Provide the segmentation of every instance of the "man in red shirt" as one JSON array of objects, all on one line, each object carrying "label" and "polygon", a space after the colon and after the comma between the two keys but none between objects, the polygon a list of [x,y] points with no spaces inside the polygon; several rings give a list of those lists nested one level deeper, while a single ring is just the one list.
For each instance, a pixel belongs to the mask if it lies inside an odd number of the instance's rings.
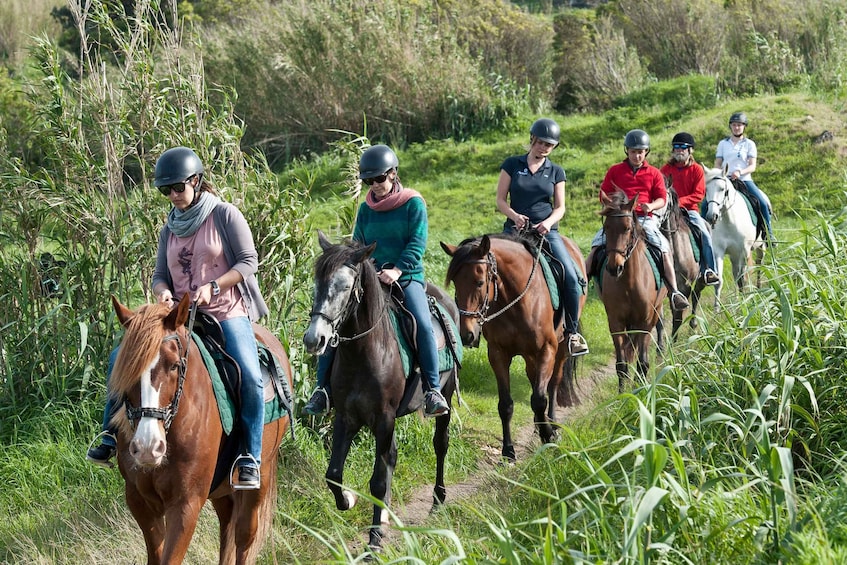
[{"label": "man in red shirt", "polygon": [[[668,241],[661,233],[653,212],[665,206],[667,195],[664,178],[659,170],[648,163],[646,159],[650,149],[650,140],[648,134],[642,130],[636,129],[626,133],[624,142],[625,152],[627,156],[625,160],[610,167],[601,185],[600,199],[602,203],[605,196],[620,190],[631,200],[637,195],[638,199],[636,214],[644,230],[648,243],[662,250],[665,283],[669,290],[671,307],[675,310],[683,310],[689,307],[688,299],[677,289],[675,272]],[[605,234],[602,228],[592,240],[592,248],[586,263],[591,271],[596,247],[605,246]]]},{"label": "man in red shirt", "polygon": [[672,139],[672,154],[669,160],[660,170],[663,175],[670,180],[669,185],[673,186],[679,197],[679,207],[687,212],[690,225],[700,232],[701,251],[700,260],[700,270],[704,283],[708,285],[716,285],[720,282],[715,267],[715,260],[710,229],[699,213],[699,206],[705,195],[704,169],[693,159],[693,149],[695,145],[695,141],[692,135],[686,132],[679,132]]}]

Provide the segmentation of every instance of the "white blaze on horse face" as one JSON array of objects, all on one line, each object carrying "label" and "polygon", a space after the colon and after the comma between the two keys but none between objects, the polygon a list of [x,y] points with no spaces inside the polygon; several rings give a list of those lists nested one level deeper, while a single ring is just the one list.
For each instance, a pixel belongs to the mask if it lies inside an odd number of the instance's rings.
[{"label": "white blaze on horse face", "polygon": [[[158,464],[164,455],[165,436],[161,425],[162,421],[152,417],[142,417],[138,425],[132,440],[132,452],[137,462],[141,464]],[[160,392],[152,385],[152,370],[160,361],[158,354],[151,364],[141,377],[140,382],[141,401],[139,406],[149,408],[159,408]]]},{"label": "white blaze on horse face", "polygon": [[358,274],[356,270],[344,264],[343,267],[335,271],[330,279],[326,284],[326,290],[322,301],[318,302],[318,290],[316,286],[310,323],[303,339],[308,351],[316,356],[323,353],[334,334],[353,292]]}]

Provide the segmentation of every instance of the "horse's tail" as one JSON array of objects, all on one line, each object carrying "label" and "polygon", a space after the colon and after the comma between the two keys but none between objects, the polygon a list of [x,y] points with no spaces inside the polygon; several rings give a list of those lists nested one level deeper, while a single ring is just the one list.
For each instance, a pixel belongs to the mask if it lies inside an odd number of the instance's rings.
[{"label": "horse's tail", "polygon": [[[581,402],[577,393],[575,384],[579,357],[570,356],[565,361],[562,368],[563,373],[556,390],[556,402],[559,407],[565,408],[575,406]],[[559,346],[564,346],[564,343]]]},{"label": "horse's tail", "polygon": [[248,550],[245,563],[256,563],[261,550],[272,529],[273,514],[277,503],[278,492],[277,487],[277,475],[276,462],[274,462],[272,471],[269,475],[267,487],[267,491],[264,497],[260,497],[257,510],[257,526],[256,535],[253,542]]}]

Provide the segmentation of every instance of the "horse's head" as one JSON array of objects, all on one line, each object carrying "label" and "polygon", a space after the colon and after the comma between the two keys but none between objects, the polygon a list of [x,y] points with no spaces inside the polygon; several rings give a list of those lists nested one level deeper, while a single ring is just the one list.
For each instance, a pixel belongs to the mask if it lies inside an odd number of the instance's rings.
[{"label": "horse's head", "polygon": [[[363,304],[377,305],[376,300],[381,300],[381,290],[375,269],[369,260],[377,244],[364,246],[356,242],[332,244],[320,230],[318,236],[323,253],[317,260],[315,266],[315,282],[309,328],[302,338],[307,351],[314,355],[321,355],[328,346],[336,345],[339,339],[338,328]],[[370,315],[371,328],[382,312],[380,308],[374,308]]]},{"label": "horse's head", "polygon": [[731,180],[726,176],[724,171],[718,168],[709,168],[704,166],[705,186],[705,208],[703,218],[713,226],[718,222],[727,204],[729,192],[734,190]]},{"label": "horse's head", "polygon": [[130,437],[128,453],[136,467],[151,468],[161,465],[167,454],[166,434],[177,412],[187,368],[189,338],[185,323],[189,315],[190,299],[186,296],[174,310],[163,304],[148,304],[133,312],[112,296],[113,304],[119,320],[126,330],[109,380],[109,394],[124,403],[124,410],[119,410],[112,420],[121,435]]},{"label": "horse's head", "polygon": [[603,200],[604,208],[600,211],[600,215],[604,216],[603,227],[606,239],[606,269],[615,278],[620,277],[628,260],[632,254],[640,235],[641,227],[637,220],[633,211],[637,204],[638,196],[629,201],[623,191],[617,191],[610,195],[605,195]]},{"label": "horse's head", "polygon": [[449,286],[452,281],[455,287],[455,299],[460,315],[459,331],[463,344],[469,347],[478,347],[482,329],[492,298],[492,292],[496,300],[496,291],[497,265],[496,260],[490,250],[490,238],[484,234],[481,238],[465,240],[458,247],[441,242],[442,249],[452,257],[446,275],[445,286]]}]

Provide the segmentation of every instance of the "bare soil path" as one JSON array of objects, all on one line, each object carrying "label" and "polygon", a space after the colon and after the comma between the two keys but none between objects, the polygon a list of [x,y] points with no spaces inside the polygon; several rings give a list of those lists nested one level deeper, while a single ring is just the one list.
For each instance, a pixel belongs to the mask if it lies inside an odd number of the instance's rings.
[{"label": "bare soil path", "polygon": [[[558,422],[563,423],[575,419],[578,415],[590,411],[597,403],[601,383],[607,379],[616,378],[614,364],[594,369],[591,373],[578,379],[576,384],[580,402],[577,406],[557,409],[556,418]],[[484,485],[486,477],[502,464],[500,443],[485,447],[485,458],[480,462],[478,470],[462,482],[447,485],[448,499],[446,504],[467,499],[477,494]],[[412,494],[406,504],[392,509],[405,526],[419,526],[424,524],[432,508],[432,485],[425,485]],[[518,461],[526,460],[541,444],[533,425],[529,424],[515,431],[513,439]],[[388,527],[385,541],[387,545],[400,538],[400,534],[396,529]]]}]

